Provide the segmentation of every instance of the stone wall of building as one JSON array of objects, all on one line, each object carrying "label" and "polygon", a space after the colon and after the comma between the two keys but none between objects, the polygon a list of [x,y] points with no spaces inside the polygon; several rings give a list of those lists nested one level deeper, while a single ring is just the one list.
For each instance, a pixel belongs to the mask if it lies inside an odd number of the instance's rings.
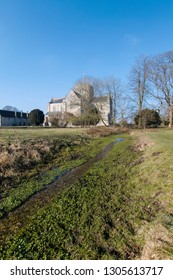
[{"label": "stone wall of building", "polygon": [[102,96],[95,98],[94,97],[93,103],[99,111],[101,115],[101,119],[98,125],[110,125],[112,122],[112,101],[110,96],[109,94],[106,96]]},{"label": "stone wall of building", "polygon": [[27,123],[26,119],[20,118],[14,118],[4,117],[0,116],[0,126],[26,126],[27,124]]},{"label": "stone wall of building", "polygon": [[0,110],[0,126],[24,126],[28,125],[28,118],[26,113],[18,112],[14,112],[10,111]]},{"label": "stone wall of building", "polygon": [[80,116],[81,114],[81,100],[76,94],[73,90],[70,90],[69,94],[66,96],[68,97],[66,97],[64,102],[66,103],[66,112],[70,113],[76,116]]}]

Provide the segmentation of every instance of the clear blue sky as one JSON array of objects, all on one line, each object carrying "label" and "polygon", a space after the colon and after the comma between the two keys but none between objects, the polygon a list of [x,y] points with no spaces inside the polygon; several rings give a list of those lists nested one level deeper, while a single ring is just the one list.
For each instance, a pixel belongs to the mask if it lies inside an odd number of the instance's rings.
[{"label": "clear blue sky", "polygon": [[76,81],[84,75],[90,75],[102,78],[109,76],[114,76],[126,81],[131,66],[138,55],[153,55],[173,49],[173,1],[169,0],[0,0],[0,109],[7,105],[14,106],[24,111],[30,111],[36,107],[46,112],[47,104],[52,97],[61,97],[65,96]]}]

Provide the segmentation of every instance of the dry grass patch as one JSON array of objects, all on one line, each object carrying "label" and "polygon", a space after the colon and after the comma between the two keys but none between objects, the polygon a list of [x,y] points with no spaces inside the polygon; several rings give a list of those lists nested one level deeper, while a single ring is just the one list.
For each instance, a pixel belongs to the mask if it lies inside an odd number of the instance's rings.
[{"label": "dry grass patch", "polygon": [[145,231],[145,243],[141,256],[141,260],[148,260],[146,259],[153,260],[160,260],[169,259],[173,260],[173,257],[172,252],[170,255],[168,248],[170,249],[172,247],[173,241],[173,233],[172,233],[161,224],[157,223],[153,225],[154,226],[149,225],[142,229]]},{"label": "dry grass patch", "polygon": [[113,135],[124,133],[128,133],[129,131],[129,129],[128,128],[116,127],[109,127],[103,126],[105,127],[92,127],[85,130],[85,133],[90,136],[95,137],[104,137],[108,136]]},{"label": "dry grass patch", "polygon": [[134,136],[135,141],[135,145],[133,146],[137,149],[135,150],[144,151],[145,151],[147,147],[149,147],[153,145],[154,143],[145,133],[144,135],[144,131],[137,130],[133,130],[133,132],[132,130],[130,134],[133,138]]}]

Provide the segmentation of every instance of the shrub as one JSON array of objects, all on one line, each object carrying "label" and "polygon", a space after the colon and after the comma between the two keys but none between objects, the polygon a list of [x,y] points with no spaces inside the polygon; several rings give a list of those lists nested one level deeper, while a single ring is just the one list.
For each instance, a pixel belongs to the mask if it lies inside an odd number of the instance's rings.
[{"label": "shrub", "polygon": [[85,112],[80,115],[82,116],[72,118],[72,124],[78,126],[84,126],[97,125],[97,124],[100,120],[100,114],[97,108],[96,107],[90,108],[87,109],[89,110],[85,110]]},{"label": "shrub", "polygon": [[35,125],[38,126],[43,123],[44,119],[44,115],[43,111],[42,111],[38,109],[36,109],[32,110],[29,114],[29,121],[31,125]]},{"label": "shrub", "polygon": [[[158,127],[161,123],[162,122],[160,117],[157,111],[148,109],[144,109],[144,111],[143,109],[141,113],[142,119],[142,126],[145,127]],[[139,117],[140,119],[139,113],[135,116],[134,120],[136,125],[139,125]]]}]

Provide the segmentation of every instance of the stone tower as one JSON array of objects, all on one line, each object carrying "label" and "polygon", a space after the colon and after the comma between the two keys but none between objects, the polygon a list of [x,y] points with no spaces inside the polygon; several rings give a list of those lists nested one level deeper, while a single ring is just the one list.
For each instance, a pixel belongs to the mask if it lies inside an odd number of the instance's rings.
[{"label": "stone tower", "polygon": [[94,90],[92,86],[90,84],[86,83],[78,83],[80,84],[76,84],[74,87],[74,91],[81,95],[82,97],[91,102],[93,100],[94,94]]}]

